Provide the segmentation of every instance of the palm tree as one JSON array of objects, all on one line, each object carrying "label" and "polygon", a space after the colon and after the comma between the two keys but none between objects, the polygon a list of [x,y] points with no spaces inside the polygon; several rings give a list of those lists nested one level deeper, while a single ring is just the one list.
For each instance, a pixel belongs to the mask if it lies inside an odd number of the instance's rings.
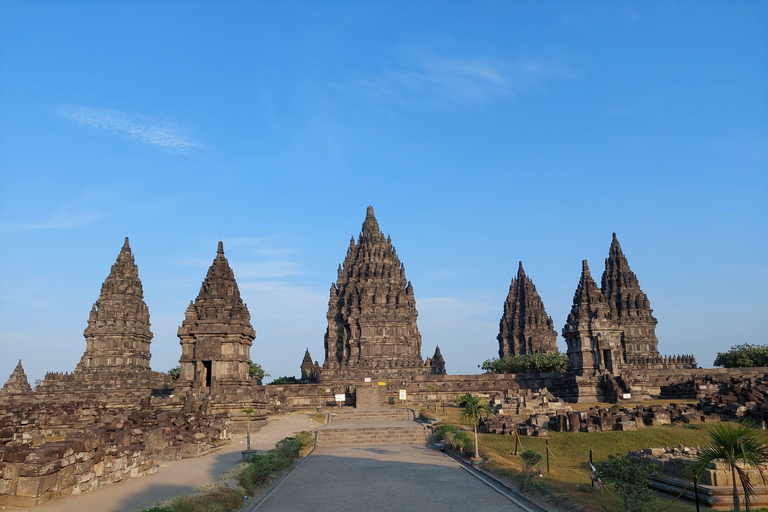
[{"label": "palm tree", "polygon": [[477,431],[477,425],[482,412],[486,412],[487,416],[491,414],[491,406],[482,397],[473,397],[471,394],[467,393],[457,398],[457,405],[461,406],[464,403],[465,408],[461,415],[461,420],[469,419],[474,427],[474,446],[475,450],[474,459],[476,460],[480,459],[479,455]]},{"label": "palm tree", "polygon": [[250,451],[251,447],[250,440],[250,423],[251,415],[256,413],[254,412],[257,412],[251,407],[247,408],[240,411],[246,414],[248,418],[247,425],[247,451]]},{"label": "palm tree", "polygon": [[762,473],[762,466],[768,462],[768,445],[762,433],[755,429],[753,424],[746,422],[735,426],[731,423],[719,423],[714,425],[710,431],[711,444],[698,452],[697,459],[691,470],[694,479],[698,481],[710,462],[717,461],[723,462],[730,467],[733,481],[733,504],[735,512],[740,512],[740,506],[736,480],[737,474],[744,490],[746,511],[750,511],[751,499],[755,494],[754,484],[750,480],[746,470],[746,466],[751,466],[759,469],[764,482],[765,478]]}]

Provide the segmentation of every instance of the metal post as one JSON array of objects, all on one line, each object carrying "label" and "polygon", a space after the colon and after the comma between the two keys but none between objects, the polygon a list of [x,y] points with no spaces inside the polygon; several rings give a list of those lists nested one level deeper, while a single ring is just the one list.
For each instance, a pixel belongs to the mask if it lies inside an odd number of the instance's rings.
[{"label": "metal post", "polygon": [[[593,466],[593,460],[592,453],[592,449],[590,449],[589,452],[589,461],[592,468]],[[594,479],[591,478],[591,485],[594,490],[595,484]],[[591,472],[591,467],[590,470]]]},{"label": "metal post", "polygon": [[549,452],[548,440],[546,440],[545,443],[546,457],[547,471],[548,475],[550,473],[550,469]]},{"label": "metal post", "polygon": [[515,442],[514,455],[517,456],[518,452],[519,438],[519,434],[516,432]]}]

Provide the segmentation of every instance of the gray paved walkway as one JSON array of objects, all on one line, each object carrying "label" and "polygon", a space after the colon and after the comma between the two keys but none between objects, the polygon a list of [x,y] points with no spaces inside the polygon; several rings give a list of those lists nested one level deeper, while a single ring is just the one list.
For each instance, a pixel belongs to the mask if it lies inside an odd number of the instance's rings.
[{"label": "gray paved walkway", "polygon": [[252,505],[245,509],[260,512],[288,511],[299,512],[365,512],[417,510],[464,511],[474,508],[485,511],[525,512],[524,510],[478,480],[454,461],[436,450],[427,447],[407,446],[351,446],[320,448],[311,454],[256,507]]}]

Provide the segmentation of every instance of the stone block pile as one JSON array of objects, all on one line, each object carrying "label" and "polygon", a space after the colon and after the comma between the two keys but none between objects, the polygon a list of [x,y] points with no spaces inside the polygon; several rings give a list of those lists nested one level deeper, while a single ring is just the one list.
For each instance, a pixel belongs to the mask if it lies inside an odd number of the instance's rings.
[{"label": "stone block pile", "polygon": [[764,425],[768,415],[768,376],[754,378],[732,378],[727,382],[721,383],[718,387],[717,391],[708,393],[700,400],[701,410],[708,414],[717,414],[724,420],[739,420],[749,419],[760,425]]},{"label": "stone block pile", "polygon": [[166,412],[144,409],[113,410],[86,403],[73,403],[66,406],[49,404],[22,403],[3,406],[0,410],[0,506],[31,507],[48,500],[79,494],[118,482],[154,473],[158,461],[204,455],[228,438],[229,421],[228,417],[211,417],[198,413]]},{"label": "stone block pile", "polygon": [[[693,423],[709,423],[719,421],[721,416],[704,411],[700,405],[695,406],[688,404],[671,404],[665,407],[657,405],[647,406],[603,408],[595,407],[585,411],[574,412],[569,406],[559,407],[555,401],[550,401],[544,396],[548,403],[540,405],[541,409],[551,408],[547,411],[538,411],[525,417],[501,414],[497,411],[505,411],[504,406],[498,407],[496,414],[484,422],[490,433],[507,434],[517,434],[523,436],[547,436],[547,431],[598,432],[615,430],[622,431],[633,431],[646,426],[659,426],[674,422]],[[518,410],[528,411],[527,407]]]},{"label": "stone block pile", "polygon": [[507,434],[513,434],[517,431],[521,435],[544,436],[550,427],[559,430],[553,424],[562,424],[560,417],[567,417],[572,411],[571,407],[548,391],[547,387],[537,391],[526,389],[508,390],[504,397],[496,397],[490,402],[494,409],[494,415],[483,423],[490,433]]}]

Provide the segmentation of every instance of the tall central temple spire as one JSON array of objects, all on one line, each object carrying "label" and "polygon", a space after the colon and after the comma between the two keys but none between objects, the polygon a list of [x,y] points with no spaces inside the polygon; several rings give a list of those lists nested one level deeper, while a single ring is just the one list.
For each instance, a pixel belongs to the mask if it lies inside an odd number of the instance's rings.
[{"label": "tall central temple spire", "polygon": [[374,214],[373,207],[369,206],[357,243],[352,239],[343,263],[339,268],[337,280],[331,287],[327,316],[328,326],[325,336],[325,354],[324,371],[334,371],[365,370],[368,374],[396,368],[423,368],[424,362],[421,357],[421,337],[416,324],[418,313],[416,309],[412,284],[405,278],[405,271],[390,240],[382,234]]}]

